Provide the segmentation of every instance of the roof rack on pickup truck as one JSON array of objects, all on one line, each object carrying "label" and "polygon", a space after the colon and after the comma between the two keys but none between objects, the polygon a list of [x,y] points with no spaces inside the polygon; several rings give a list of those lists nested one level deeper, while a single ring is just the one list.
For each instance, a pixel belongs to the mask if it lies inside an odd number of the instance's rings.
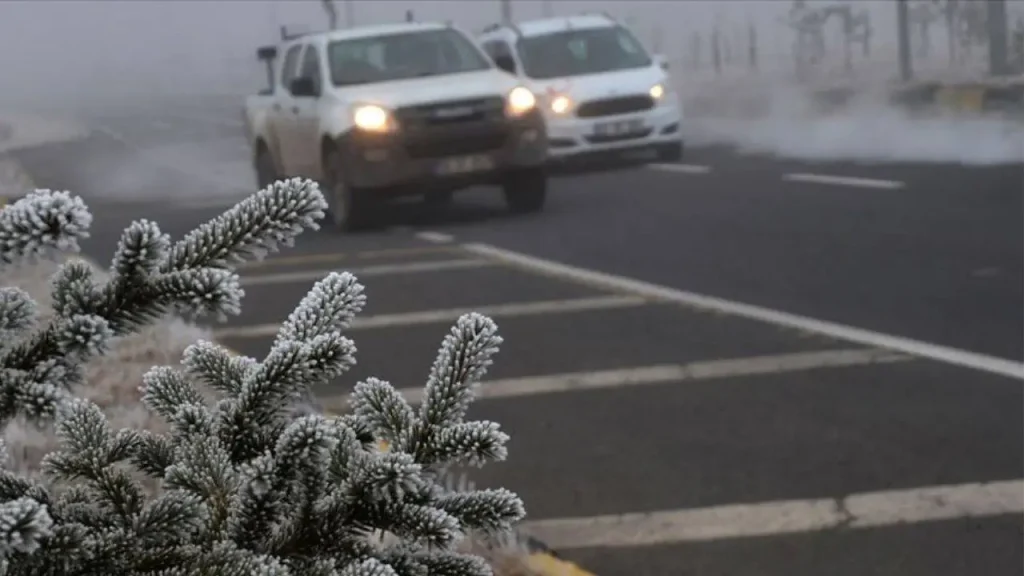
[{"label": "roof rack on pickup truck", "polygon": [[293,32],[288,30],[288,25],[280,25],[280,32],[281,40],[284,42],[290,41],[307,35],[312,32],[306,31]]}]

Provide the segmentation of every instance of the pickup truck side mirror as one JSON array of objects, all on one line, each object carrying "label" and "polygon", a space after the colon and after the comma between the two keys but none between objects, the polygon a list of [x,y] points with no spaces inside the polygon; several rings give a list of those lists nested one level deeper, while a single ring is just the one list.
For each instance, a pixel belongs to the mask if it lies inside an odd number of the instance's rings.
[{"label": "pickup truck side mirror", "polygon": [[265,61],[272,60],[276,59],[277,55],[277,48],[274,46],[266,46],[260,47],[257,51],[257,56],[258,60]]},{"label": "pickup truck side mirror", "polygon": [[503,55],[495,56],[494,61],[497,67],[511,74],[516,74],[516,64],[513,58],[510,55],[504,54]]},{"label": "pickup truck side mirror", "polygon": [[662,54],[656,54],[653,58],[657,65],[664,70],[668,71],[670,66],[668,58]]},{"label": "pickup truck side mirror", "polygon": [[313,79],[308,77],[300,77],[292,80],[289,88],[292,96],[297,97],[315,97],[319,96],[316,85]]}]

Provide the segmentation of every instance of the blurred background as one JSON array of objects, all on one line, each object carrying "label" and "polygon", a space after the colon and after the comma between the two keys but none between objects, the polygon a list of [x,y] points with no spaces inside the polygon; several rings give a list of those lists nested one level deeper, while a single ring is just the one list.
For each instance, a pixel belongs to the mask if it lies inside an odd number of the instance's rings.
[{"label": "blurred background", "polygon": [[[994,74],[1024,74],[1024,0],[874,0],[842,1],[739,0],[723,1],[636,0],[629,2],[558,0],[419,0],[413,3],[360,0],[336,0],[341,25],[399,21],[411,6],[417,19],[451,20],[473,32],[500,19],[505,9],[516,19],[602,10],[628,23],[650,48],[670,58],[676,79],[694,94],[726,93],[722,86],[765,84],[812,85],[817,89],[850,85],[865,87],[893,80],[974,80]],[[263,81],[262,71],[253,58],[254,46],[276,40],[281,24],[319,29],[326,27],[325,10],[320,0],[206,0],[199,2],[148,0],[6,0],[0,8],[0,69],[4,78],[3,103],[63,104],[75,100],[150,93],[247,93]],[[900,61],[899,7],[905,7],[908,61]]]}]

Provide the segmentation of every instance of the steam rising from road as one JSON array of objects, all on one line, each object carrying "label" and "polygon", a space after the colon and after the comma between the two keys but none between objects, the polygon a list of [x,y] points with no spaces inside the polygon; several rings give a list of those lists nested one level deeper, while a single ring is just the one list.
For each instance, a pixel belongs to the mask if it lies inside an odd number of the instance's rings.
[{"label": "steam rising from road", "polygon": [[[802,158],[998,163],[1024,158],[1024,130],[1020,124],[994,119],[914,118],[870,98],[841,113],[826,115],[810,110],[805,92],[793,79],[793,32],[781,22],[792,4],[788,0],[678,1],[637,0],[630,2],[551,0],[549,6],[556,15],[602,10],[624,21],[651,47],[667,56],[690,111],[689,133],[694,143],[727,143],[749,150]],[[155,107],[216,94],[242,105],[242,97],[262,87],[264,72],[253,56],[256,46],[275,41],[281,23],[319,30],[327,24],[321,0],[205,0],[197,3],[174,0],[90,0],[82,2],[40,2],[36,0],[0,1],[0,74],[5,80],[0,99],[0,112],[30,109],[44,115],[71,115],[94,126],[96,117],[116,113],[127,105]],[[352,0],[357,24],[400,21],[411,7],[418,19],[451,20],[473,32],[500,18],[498,0],[418,0],[414,3]],[[871,62],[857,62],[852,75],[834,61],[824,65],[818,83],[848,83],[875,89],[897,74],[893,0],[857,0],[856,5],[869,11],[877,34]],[[146,150],[147,161],[171,165],[194,174],[208,169],[217,182],[235,175],[238,163],[246,160],[240,148],[229,170],[198,144],[191,149],[178,141]],[[708,38],[716,26],[730,45],[723,74],[711,72]],[[929,75],[945,66],[944,40],[937,28],[933,62],[917,62],[920,73]],[[512,0],[515,18],[539,18],[545,10],[542,0]],[[692,99],[720,102],[746,100],[741,106],[702,112]],[[758,70],[753,72],[747,61],[750,28],[758,33]],[[827,27],[830,54],[837,54],[839,21]],[[137,169],[126,166],[121,184],[136,184]],[[239,110],[221,106],[213,112],[235,121]],[[1011,0],[1011,12],[1021,9],[1022,1]],[[810,0],[810,5],[827,5],[830,0]]]}]

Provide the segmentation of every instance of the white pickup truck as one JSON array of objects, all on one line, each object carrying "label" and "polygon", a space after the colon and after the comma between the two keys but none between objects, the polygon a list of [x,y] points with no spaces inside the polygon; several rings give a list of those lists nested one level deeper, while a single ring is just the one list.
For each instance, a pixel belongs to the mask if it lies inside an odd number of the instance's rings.
[{"label": "white pickup truck", "polygon": [[547,133],[534,93],[513,76],[499,69],[466,33],[448,24],[402,23],[309,34],[286,40],[280,46],[260,48],[258,57],[267,62],[271,87],[246,100],[244,118],[258,184],[262,188],[283,177],[307,177],[322,183],[334,223],[343,231],[365,225],[370,215],[389,198],[413,195],[423,196],[432,204],[447,204],[455,191],[484,183],[502,187],[508,207],[515,212],[541,211],[546,197]]}]

